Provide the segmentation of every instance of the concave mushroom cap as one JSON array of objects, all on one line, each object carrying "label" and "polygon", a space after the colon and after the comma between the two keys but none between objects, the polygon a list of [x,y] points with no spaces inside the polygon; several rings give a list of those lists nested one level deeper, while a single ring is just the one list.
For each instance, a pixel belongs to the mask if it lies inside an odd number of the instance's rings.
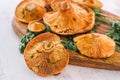
[{"label": "concave mushroom cap", "polygon": [[72,1],[78,2],[78,3],[87,5],[88,7],[95,8],[102,8],[103,5],[102,2],[101,2],[98,0],[74,0]]},{"label": "concave mushroom cap", "polygon": [[93,11],[88,7],[81,4],[78,4],[74,2],[66,1],[61,1],[60,3],[59,1],[59,6],[60,6],[59,10],[55,11],[53,11],[45,13],[45,14],[43,18],[44,22],[48,25],[49,25],[52,31],[58,34],[65,35],[71,35],[79,33],[83,33],[88,31],[92,29],[94,25],[95,19],[95,15]]},{"label": "concave mushroom cap", "polygon": [[45,30],[46,28],[44,24],[40,22],[36,21],[31,21],[28,25],[28,29],[33,32],[41,32]]},{"label": "concave mushroom cap", "polygon": [[82,54],[89,57],[96,58],[105,58],[109,57],[114,54],[115,50],[115,42],[109,37],[103,34],[95,33],[88,33],[90,34],[86,34],[80,35],[74,38],[74,42],[75,42],[78,49],[81,53]]},{"label": "concave mushroom cap", "polygon": [[41,76],[47,76],[60,73],[67,65],[69,60],[69,55],[67,51],[64,47],[60,41],[60,38],[56,35],[52,33],[45,33],[41,34],[36,37],[29,42],[26,47],[24,51],[24,57],[27,65],[30,69],[36,73]]},{"label": "concave mushroom cap", "polygon": [[30,0],[23,0],[25,1],[21,1],[16,8],[15,15],[17,18],[19,20],[25,23],[29,23],[31,21],[37,20],[41,20],[42,19],[44,14],[46,11],[46,9],[38,4],[34,1]]}]

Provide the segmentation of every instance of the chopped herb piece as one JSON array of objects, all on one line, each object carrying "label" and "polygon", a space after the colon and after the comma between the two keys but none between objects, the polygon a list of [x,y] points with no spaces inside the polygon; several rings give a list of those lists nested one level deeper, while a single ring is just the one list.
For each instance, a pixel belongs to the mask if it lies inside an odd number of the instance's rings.
[{"label": "chopped herb piece", "polygon": [[95,13],[96,14],[100,13],[100,8],[94,8],[93,10]]},{"label": "chopped herb piece", "polygon": [[49,26],[47,25],[46,24],[46,28],[45,32],[50,32],[51,30]]}]

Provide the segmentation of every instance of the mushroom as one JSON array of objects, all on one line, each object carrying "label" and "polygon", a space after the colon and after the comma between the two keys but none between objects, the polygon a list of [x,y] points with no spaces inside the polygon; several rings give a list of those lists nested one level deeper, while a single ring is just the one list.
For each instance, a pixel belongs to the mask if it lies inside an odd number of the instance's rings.
[{"label": "mushroom", "polygon": [[34,1],[40,5],[41,6],[45,7],[46,3],[45,0],[32,0]]},{"label": "mushroom", "polygon": [[24,22],[25,23],[29,23],[31,21],[37,20],[41,20],[42,19],[44,14],[46,11],[46,9],[38,4],[34,1],[30,0],[23,0],[25,1],[21,1],[21,2],[16,8],[15,15],[18,20]]},{"label": "mushroom", "polygon": [[90,34],[86,34],[80,35],[74,38],[74,42],[75,42],[78,49],[81,53],[82,54],[89,57],[94,58],[105,58],[109,57],[114,54],[115,50],[115,42],[109,37],[103,34],[95,33],[88,33]]},{"label": "mushroom", "polygon": [[46,28],[44,24],[37,21],[33,21],[28,24],[28,29],[32,32],[41,32],[45,30]]},{"label": "mushroom", "polygon": [[[55,11],[53,11],[45,13],[44,17],[43,18],[44,22],[48,25],[49,25],[52,31],[58,34],[65,35],[71,35],[79,33],[83,33],[88,31],[92,29],[94,25],[95,19],[95,15],[93,11],[93,10],[88,7],[81,4],[78,4],[74,2],[63,0],[65,1],[61,1],[57,2],[58,1],[56,0],[56,3],[53,4],[59,4],[59,10]],[[58,7],[57,5],[53,7],[56,9],[56,7]]]},{"label": "mushroom", "polygon": [[45,7],[46,7],[50,6],[52,1],[54,0],[32,0]]},{"label": "mushroom", "polygon": [[103,4],[98,0],[72,0],[76,2],[77,2],[81,4],[81,3],[87,5],[88,7],[95,8],[102,8]]},{"label": "mushroom", "polygon": [[54,0],[45,0],[46,2],[46,6],[51,6],[51,2]]},{"label": "mushroom", "polygon": [[26,63],[29,68],[30,69],[36,73],[41,76],[47,76],[57,74],[61,72],[67,65],[69,60],[69,55],[67,51],[64,47],[62,43],[60,42],[60,38],[56,35],[52,33],[51,33],[47,32],[49,33],[44,33],[39,35],[30,41],[27,45],[24,51],[24,56]]}]

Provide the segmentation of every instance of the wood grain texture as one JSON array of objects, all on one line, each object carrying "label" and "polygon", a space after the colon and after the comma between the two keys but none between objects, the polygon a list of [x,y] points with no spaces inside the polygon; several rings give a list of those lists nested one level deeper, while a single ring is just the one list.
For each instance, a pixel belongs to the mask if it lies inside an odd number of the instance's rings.
[{"label": "wood grain texture", "polygon": [[[120,53],[116,52],[115,53],[114,55],[108,58],[102,59],[95,59],[89,58],[85,56],[84,56],[79,53],[69,50],[68,50],[70,55],[70,59],[69,64],[77,65],[79,66],[83,66],[95,68],[107,69],[112,70],[120,70]],[[24,35],[25,35],[27,27],[27,24],[23,23],[19,21],[14,17],[13,22],[12,21],[13,28],[15,32],[20,38]],[[109,26],[105,24],[102,24],[95,29],[97,31],[95,32],[102,33],[104,34],[106,31],[106,30],[110,29],[110,26]],[[120,17],[106,11],[102,10],[102,13],[106,14],[110,19],[114,18],[115,19],[120,19]]]}]

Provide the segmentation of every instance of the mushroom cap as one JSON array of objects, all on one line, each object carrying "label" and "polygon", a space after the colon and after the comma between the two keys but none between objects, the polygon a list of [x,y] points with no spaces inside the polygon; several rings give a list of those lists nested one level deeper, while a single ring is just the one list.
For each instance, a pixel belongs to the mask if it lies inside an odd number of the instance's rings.
[{"label": "mushroom cap", "polygon": [[[79,33],[83,33],[88,31],[92,29],[94,25],[95,19],[95,15],[93,11],[93,10],[88,7],[84,5],[75,3],[76,2],[64,1],[60,1],[59,4],[60,8],[59,6],[59,10],[55,11],[53,11],[45,13],[44,17],[43,18],[44,22],[48,25],[49,25],[52,31],[58,34],[65,35],[71,35]],[[56,4],[58,4],[57,2]]]},{"label": "mushroom cap", "polygon": [[39,35],[30,41],[27,45],[24,51],[24,57],[27,65],[30,69],[36,73],[41,76],[47,76],[60,73],[67,65],[69,60],[69,55],[67,51],[64,47],[60,41],[60,38],[56,35],[52,33],[47,32],[49,33],[44,33]]},{"label": "mushroom cap", "polygon": [[40,5],[41,6],[45,7],[46,3],[45,0],[32,0],[34,1]]},{"label": "mushroom cap", "polygon": [[50,6],[52,1],[54,0],[32,0],[34,1],[45,7]]},{"label": "mushroom cap", "polygon": [[98,0],[72,0],[76,2],[77,2],[81,4],[81,3],[87,5],[88,7],[95,8],[102,8],[103,5],[102,2],[101,2]]},{"label": "mushroom cap", "polygon": [[28,29],[33,32],[41,32],[45,30],[46,28],[44,24],[40,22],[36,21],[31,21],[28,25]]},{"label": "mushroom cap", "polygon": [[41,6],[37,3],[35,1],[29,0],[24,0],[23,2],[22,0],[16,8],[15,15],[19,21],[21,21],[25,23],[29,23],[31,21],[37,20],[41,20],[42,19],[44,14],[46,11],[46,9],[45,8]]},{"label": "mushroom cap", "polygon": [[75,42],[78,49],[81,53],[82,54],[89,57],[96,58],[105,58],[109,57],[114,54],[115,50],[115,42],[109,37],[103,34],[95,33],[88,33],[90,34],[86,34],[80,35],[74,38],[74,42]]}]

